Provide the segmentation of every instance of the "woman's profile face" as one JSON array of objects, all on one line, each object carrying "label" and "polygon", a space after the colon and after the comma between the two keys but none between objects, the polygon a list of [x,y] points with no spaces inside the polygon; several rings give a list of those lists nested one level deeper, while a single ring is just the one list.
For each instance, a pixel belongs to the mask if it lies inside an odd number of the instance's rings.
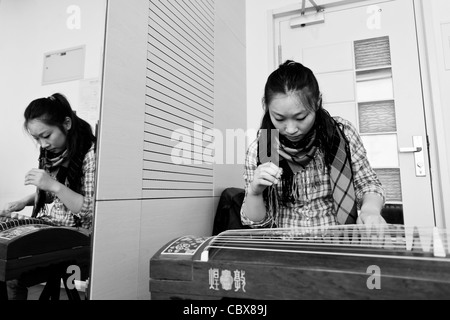
[{"label": "woman's profile face", "polygon": [[66,133],[62,131],[59,127],[55,126],[50,126],[38,119],[34,119],[29,121],[27,126],[28,130],[31,135],[39,144],[42,148],[53,153],[58,153],[64,151],[66,148],[66,144],[67,138]]},{"label": "woman's profile face", "polygon": [[279,130],[280,134],[284,136],[293,142],[297,142],[303,139],[311,129],[315,123],[316,113],[308,109],[302,102],[298,94],[292,93],[294,94],[276,94],[268,106],[271,120],[275,127],[275,128]]}]

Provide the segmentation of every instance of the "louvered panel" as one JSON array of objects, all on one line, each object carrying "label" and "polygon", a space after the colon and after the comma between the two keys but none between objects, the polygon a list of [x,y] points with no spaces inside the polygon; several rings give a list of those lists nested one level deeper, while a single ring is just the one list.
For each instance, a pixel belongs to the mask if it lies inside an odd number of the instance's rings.
[{"label": "louvered panel", "polygon": [[[206,155],[213,154],[213,150],[209,145],[205,145],[203,141],[198,139],[193,139],[190,137],[182,136],[179,141],[176,141],[164,136],[156,134],[152,132],[147,134],[146,132],[145,143],[153,144],[159,146],[165,146],[171,149],[171,154],[177,155],[181,152],[180,150],[187,152],[191,151],[197,154]],[[160,152],[166,152],[161,150],[157,150]],[[177,139],[178,137],[173,136]],[[201,159],[205,158],[203,156]]]},{"label": "louvered panel", "polygon": [[[195,28],[197,34],[202,35],[206,38],[208,42],[214,42],[214,25],[213,27],[214,19],[214,13],[210,11],[207,15],[202,15],[200,9],[201,9],[200,2],[191,0],[182,0],[178,1],[169,1],[172,6],[179,9],[178,11],[182,16],[186,18],[186,21],[191,21]],[[214,1],[208,1],[209,3],[214,4]],[[160,2],[165,2],[164,0]]]},{"label": "louvered panel", "polygon": [[[179,173],[181,175],[188,175],[197,176],[207,179],[213,179],[213,170],[211,166],[203,164],[204,165],[185,165],[181,164],[173,167],[173,163],[168,163],[162,162],[166,159],[159,159],[163,161],[158,161],[155,156],[153,160],[148,160],[144,161],[144,175],[146,175],[146,172],[155,172],[159,171],[165,173],[165,172],[169,174],[175,173]],[[158,169],[154,169],[156,162],[158,165]]]},{"label": "louvered panel", "polygon": [[156,189],[179,190],[191,190],[206,191],[211,190],[212,186],[212,182],[197,181],[187,180],[182,180],[183,177],[177,177],[173,180],[169,180],[167,176],[163,179],[156,180],[152,179],[143,179],[143,189]]},{"label": "louvered panel", "polygon": [[159,43],[155,42],[156,43],[149,43],[148,60],[148,65],[151,63],[160,65],[169,72],[175,73],[178,72],[184,76],[192,80],[195,86],[200,90],[204,90],[209,95],[213,95],[213,84],[210,79],[205,77],[201,74],[193,72],[192,68],[185,64],[179,59],[175,56],[165,54],[162,49],[156,46]]},{"label": "louvered panel", "polygon": [[[186,97],[179,95],[175,95],[170,97],[166,94],[171,91],[164,87],[159,86],[150,80],[147,80],[147,84],[152,87],[147,89],[147,105],[163,105],[181,110],[185,112],[189,112],[196,115],[201,119],[212,122],[213,116],[210,108],[212,104],[206,103],[199,105],[194,105],[192,100],[190,100]],[[189,107],[189,111],[185,109],[186,105],[190,106]]]},{"label": "louvered panel", "polygon": [[159,188],[157,189],[143,189],[143,199],[168,199],[191,198],[211,198],[211,190],[206,191],[202,190],[164,190]]},{"label": "louvered panel", "polygon": [[211,83],[206,81],[202,78],[196,77],[191,74],[186,74],[186,71],[179,67],[169,63],[163,60],[158,56],[149,52],[148,53],[148,68],[153,71],[155,67],[158,73],[164,73],[168,73],[173,77],[186,84],[189,89],[194,91],[198,95],[203,95],[207,100],[209,97],[209,101],[213,101],[214,97],[213,87]]},{"label": "louvered panel", "polygon": [[214,129],[214,116],[213,112],[214,98],[214,18],[213,1],[150,0],[146,103],[144,146],[143,195],[144,199],[157,199],[211,197],[213,192],[213,167],[211,163],[206,163],[203,157],[212,153],[210,145],[214,137],[205,134],[205,130]]},{"label": "louvered panel", "polygon": [[205,113],[210,115],[210,118],[212,118],[212,111],[213,105],[197,99],[195,100],[187,96],[181,94],[170,87],[166,87],[158,83],[151,79],[147,79],[147,84],[146,95],[150,97],[158,96],[162,99],[158,99],[169,105],[183,107],[187,110],[192,109],[205,114]]},{"label": "louvered panel", "polygon": [[163,31],[159,25],[154,26],[158,29],[153,29],[152,26],[149,29],[149,34],[151,37],[154,45],[158,47],[158,51],[165,55],[175,56],[177,61],[178,60],[187,66],[186,67],[192,70],[192,72],[196,73],[200,76],[208,77],[211,82],[213,80],[213,76],[212,71],[207,68],[211,65],[204,63],[206,62],[196,55],[184,50],[183,49],[182,41],[176,42],[170,35],[164,36]]},{"label": "louvered panel", "polygon": [[182,127],[178,124],[171,122],[161,118],[150,115],[146,115],[147,119],[148,119],[145,125],[144,133],[146,133],[145,140],[151,140],[147,134],[153,133],[151,134],[167,137],[168,141],[173,137],[175,138],[182,134],[192,138],[193,141],[200,144],[200,141],[203,141],[203,144],[211,144],[214,138],[205,131],[202,136],[200,131],[194,131],[192,127],[190,128],[186,127]]},{"label": "louvered panel", "polygon": [[[154,9],[159,9],[159,12],[163,12],[161,17],[153,11],[154,22],[162,26],[169,26],[168,30],[179,34],[186,42],[190,44],[189,46],[185,46],[186,49],[193,52],[212,66],[214,62],[212,58],[214,48],[203,40],[195,31],[195,29],[190,26],[191,19],[188,19],[176,12],[176,8],[171,5],[171,2],[165,1],[156,5]],[[212,40],[211,35],[209,35],[211,42]]]},{"label": "louvered panel", "polygon": [[213,14],[212,12],[205,12],[203,5],[205,3],[201,1],[191,0],[180,0],[183,2],[187,4],[194,2],[196,3],[196,6],[189,6],[188,4],[189,9],[202,20],[210,22],[204,26],[207,27],[210,32],[213,33],[214,31],[212,27],[213,19],[212,20]]},{"label": "louvered panel", "polygon": [[[211,48],[213,53],[214,44],[213,46],[214,38],[214,32],[211,32],[211,28],[206,25],[212,22],[205,23],[204,25],[202,20],[197,20],[192,16],[192,12],[187,12],[185,8],[183,7],[184,3],[177,1],[159,1],[169,12],[173,17],[180,29],[182,29],[191,34],[191,37],[197,39],[200,43],[203,42],[202,46]],[[214,16],[213,10],[208,15]],[[200,5],[199,0],[194,4]],[[209,2],[215,2],[213,1],[206,1]]]},{"label": "louvered panel", "polygon": [[153,22],[149,29],[149,34],[152,39],[159,47],[164,54],[173,56],[174,55],[190,68],[198,74],[202,74],[211,81],[214,81],[212,67],[208,65],[205,65],[204,61],[195,55],[189,52],[183,51],[183,41],[180,39],[177,40],[173,38],[171,34],[167,32],[159,25]]},{"label": "louvered panel", "polygon": [[195,148],[203,148],[201,141],[197,141],[191,138],[192,137],[187,137],[183,136],[183,139],[185,138],[189,140],[181,140],[183,141],[183,142],[170,139],[170,137],[158,135],[153,132],[149,132],[151,133],[146,133],[145,140],[144,139],[145,142],[163,146],[167,146],[172,149],[173,149],[177,146],[182,147],[186,150],[192,150]]},{"label": "louvered panel", "polygon": [[148,140],[144,140],[147,150],[151,150],[155,152],[171,155],[171,161],[177,163],[181,162],[173,159],[173,157],[185,156],[186,153],[192,153],[191,157],[195,160],[203,160],[206,155],[212,154],[211,148],[201,144],[201,141],[195,140],[189,137],[185,138],[183,135],[183,141],[173,141],[161,136],[148,134],[146,135],[150,138]]},{"label": "louvered panel", "polygon": [[179,141],[182,136],[184,141],[190,140],[195,142],[196,144],[206,146],[212,144],[214,140],[213,136],[208,134],[208,132],[202,132],[196,127],[184,128],[179,125],[157,117],[147,115],[149,122],[145,122],[144,135],[145,133],[144,139],[150,141],[154,139],[149,136],[154,135],[165,137],[167,137],[167,141],[174,139]]},{"label": "louvered panel", "polygon": [[211,15],[214,15],[214,1],[204,0],[200,0],[200,2],[204,5],[204,9],[205,7],[209,13],[210,12]]},{"label": "louvered panel", "polygon": [[187,166],[197,169],[193,171],[193,174],[205,174],[205,172],[212,172],[212,165],[205,162],[201,164],[196,164],[192,157],[185,159],[186,163],[179,164],[175,164],[171,158],[172,157],[171,153],[167,153],[159,152],[155,150],[150,151],[146,150],[144,156],[145,156],[144,163],[146,163],[146,167],[157,170],[164,167],[164,165],[169,165],[173,168],[184,168],[186,164]]},{"label": "louvered panel", "polygon": [[[154,107],[149,110],[150,113],[148,117],[152,117],[155,119],[163,119],[161,123],[162,124],[166,122],[172,123],[174,126],[173,130],[185,129],[190,130],[194,133],[193,129],[197,126],[202,126],[203,130],[212,129],[203,122],[199,122],[199,119],[191,115],[185,115],[184,119],[182,115],[178,115],[174,110],[162,110],[159,108]],[[150,124],[153,122],[147,122]],[[160,123],[158,121],[156,124]]]},{"label": "louvered panel", "polygon": [[[167,32],[172,32],[179,35],[180,38],[189,38],[193,41],[187,41],[193,46],[209,48],[211,54],[213,53],[214,43],[213,17],[208,14],[206,17],[199,15],[200,11],[196,10],[199,6],[201,4],[197,1],[192,2],[191,8],[185,7],[183,3],[179,1],[152,0],[155,5],[151,6],[149,16],[152,22],[161,21],[166,24],[171,24],[173,28],[170,27],[164,28]],[[210,56],[208,59],[212,59]]]},{"label": "louvered panel", "polygon": [[146,151],[145,157],[146,156],[145,160],[150,162],[154,162],[155,166],[154,165],[153,169],[159,169],[159,163],[162,162],[166,163],[171,164],[175,167],[181,165],[179,164],[204,166],[206,168],[212,168],[212,165],[207,163],[207,159],[205,159],[205,154],[200,150],[196,150],[188,148],[183,150],[179,150],[152,143],[146,143],[146,148],[152,149],[150,151]]},{"label": "louvered panel", "polygon": [[[214,8],[211,2],[212,1],[205,0],[201,0],[199,1],[198,1],[200,10],[201,9],[204,10],[205,14],[210,17],[214,16]],[[214,21],[209,21],[212,22]]]},{"label": "louvered panel", "polygon": [[[181,82],[175,78],[171,77],[167,72],[160,70],[156,72],[150,68],[150,72],[153,74],[152,79],[147,81],[152,87],[151,82],[157,83],[153,85],[155,89],[159,89],[174,90],[179,94],[177,95],[184,97],[190,101],[192,101],[196,104],[205,108],[213,103],[209,98],[201,94],[197,94],[190,89],[186,84]],[[165,74],[166,78],[162,76],[161,73]]]},{"label": "louvered panel", "polygon": [[364,39],[366,40],[355,41],[355,61],[357,70],[362,69],[368,68],[390,66],[391,64],[391,58],[389,37],[379,37],[381,38]]},{"label": "louvered panel", "polygon": [[171,162],[175,165],[180,162],[184,163],[193,164],[200,161],[204,158],[205,153],[203,148],[195,148],[192,144],[186,143],[178,143],[178,148],[157,143],[153,142],[148,142],[144,141],[144,146],[145,150],[150,150],[159,154],[163,154],[169,156],[169,162]]},{"label": "louvered panel", "polygon": [[150,112],[154,109],[157,109],[163,112],[173,113],[180,114],[180,116],[192,117],[195,118],[198,123],[202,123],[202,125],[210,129],[213,125],[213,118],[207,113],[202,112],[197,109],[190,106],[190,108],[186,110],[186,106],[180,103],[176,103],[170,104],[168,99],[163,95],[159,93],[155,93],[151,96],[146,96],[146,111],[150,117],[151,116]]},{"label": "louvered panel", "polygon": [[163,129],[152,125],[150,130],[145,130],[144,140],[148,142],[154,142],[160,144],[171,146],[174,146],[175,142],[177,145],[179,140],[184,139],[184,141],[191,141],[191,144],[196,147],[201,147],[205,149],[209,150],[212,148],[208,146],[212,143],[206,140],[200,135],[197,137],[193,135],[186,135],[185,133],[179,132],[179,134],[173,134],[169,136],[165,133],[168,131]]},{"label": "louvered panel", "polygon": [[183,179],[190,181],[194,180],[195,177],[195,183],[212,184],[213,182],[213,177],[204,175],[181,172],[180,170],[174,172],[158,170],[149,170],[144,172],[144,180],[152,180],[161,181],[165,180],[172,181],[184,181]]},{"label": "louvered panel", "polygon": [[175,113],[171,112],[172,110],[163,111],[158,108],[152,108],[150,111],[153,117],[156,118],[162,119],[166,120],[163,122],[168,122],[179,125],[176,129],[176,130],[180,128],[194,128],[194,122],[198,121],[198,119],[192,116],[187,116],[184,120],[182,116]]}]

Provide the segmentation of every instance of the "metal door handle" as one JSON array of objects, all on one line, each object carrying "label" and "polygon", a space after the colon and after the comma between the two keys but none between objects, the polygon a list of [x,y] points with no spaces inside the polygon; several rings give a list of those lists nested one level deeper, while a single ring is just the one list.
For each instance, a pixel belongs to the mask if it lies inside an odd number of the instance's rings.
[{"label": "metal door handle", "polygon": [[420,147],[414,147],[412,148],[400,148],[399,152],[402,153],[412,153],[421,152],[422,150],[422,148]]},{"label": "metal door handle", "polygon": [[415,162],[415,166],[416,176],[419,177],[425,177],[426,175],[425,163],[423,145],[423,140],[422,136],[414,136],[413,139],[413,147],[401,148],[399,150],[400,153],[412,153],[414,154]]}]

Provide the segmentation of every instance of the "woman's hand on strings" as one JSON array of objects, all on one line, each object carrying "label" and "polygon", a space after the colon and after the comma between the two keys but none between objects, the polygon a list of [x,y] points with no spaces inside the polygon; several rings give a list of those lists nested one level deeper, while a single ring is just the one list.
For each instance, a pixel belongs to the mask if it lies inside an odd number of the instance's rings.
[{"label": "woman's hand on strings", "polygon": [[25,179],[25,185],[33,185],[37,187],[39,189],[50,192],[56,193],[57,191],[58,182],[51,177],[45,170],[37,169],[32,169],[26,174]]},{"label": "woman's hand on strings", "polygon": [[11,202],[6,204],[0,211],[0,216],[2,216],[9,217],[12,212],[18,212],[23,210],[26,206],[26,204],[22,201],[14,201],[16,202]]},{"label": "woman's hand on strings", "polygon": [[357,223],[360,224],[373,225],[377,225],[386,224],[386,222],[384,218],[378,213],[367,213],[361,212],[361,214],[359,215]]},{"label": "woman's hand on strings", "polygon": [[369,194],[364,195],[360,213],[357,220],[357,224],[363,224],[369,228],[375,227],[381,232],[387,224],[384,218],[382,217],[381,212],[384,200],[379,195],[375,194]]},{"label": "woman's hand on strings", "polygon": [[250,192],[254,195],[258,195],[262,194],[265,189],[270,186],[278,184],[280,181],[282,173],[282,169],[277,166],[271,162],[266,163],[262,164],[255,170],[253,180],[250,184]]},{"label": "woman's hand on strings", "polygon": [[381,215],[380,213],[376,212],[367,212],[361,211],[361,212],[357,220],[357,224],[363,224],[367,230],[371,232],[375,231],[378,235],[382,236],[386,231],[386,229],[388,225],[385,220]]}]

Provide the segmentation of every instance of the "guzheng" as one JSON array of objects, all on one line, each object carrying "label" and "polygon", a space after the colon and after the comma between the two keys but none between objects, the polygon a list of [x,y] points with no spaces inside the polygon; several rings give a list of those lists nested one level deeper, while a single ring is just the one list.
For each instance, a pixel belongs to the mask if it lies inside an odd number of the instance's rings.
[{"label": "guzheng", "polygon": [[16,278],[26,272],[34,270],[41,267],[45,267],[71,261],[81,267],[89,263],[90,259],[90,237],[86,234],[74,228],[58,227],[52,225],[40,219],[30,218],[11,219],[2,217],[0,220],[0,281],[4,281]]},{"label": "guzheng", "polygon": [[407,227],[400,225],[377,226],[369,229],[362,225],[285,229],[230,230],[213,237],[184,236],[172,241],[158,251],[150,260],[150,291],[152,299],[247,299],[270,300],[319,299],[450,299],[450,268],[449,235],[445,230],[434,228]]}]

